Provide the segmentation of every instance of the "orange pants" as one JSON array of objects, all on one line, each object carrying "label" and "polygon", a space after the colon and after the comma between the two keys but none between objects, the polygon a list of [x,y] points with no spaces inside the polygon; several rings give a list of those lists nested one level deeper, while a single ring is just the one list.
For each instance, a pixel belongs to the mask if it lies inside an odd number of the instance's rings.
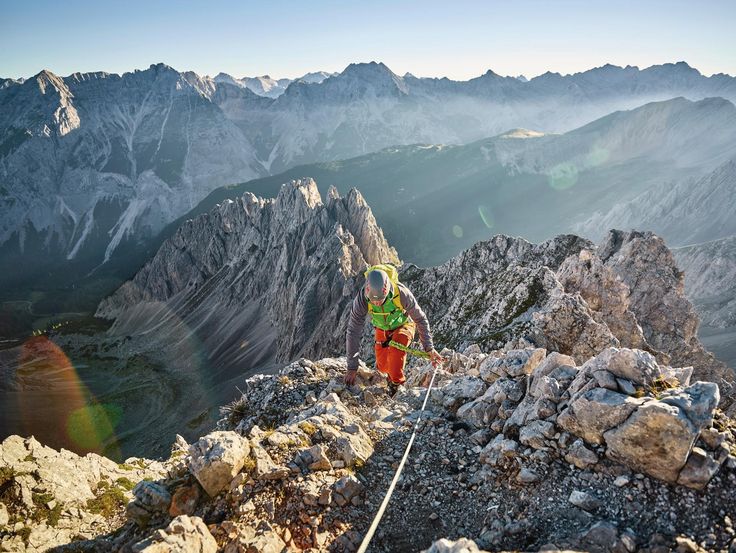
[{"label": "orange pants", "polygon": [[377,369],[381,372],[388,375],[391,381],[400,385],[405,382],[404,368],[407,354],[408,353],[393,347],[384,347],[379,343],[391,339],[403,345],[408,346],[412,341],[415,334],[416,326],[413,321],[408,321],[406,324],[391,331],[385,331],[375,327],[375,353]]}]

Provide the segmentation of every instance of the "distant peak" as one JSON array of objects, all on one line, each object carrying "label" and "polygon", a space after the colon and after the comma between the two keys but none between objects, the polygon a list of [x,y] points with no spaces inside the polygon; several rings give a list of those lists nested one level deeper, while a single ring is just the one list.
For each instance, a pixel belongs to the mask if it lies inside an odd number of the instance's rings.
[{"label": "distant peak", "polygon": [[61,93],[67,94],[69,91],[61,78],[49,70],[44,69],[28,81],[35,81],[37,84],[42,94],[45,94],[48,87],[51,87]]},{"label": "distant peak", "polygon": [[43,69],[37,74],[32,78],[39,79],[45,79],[51,81],[60,79],[59,78],[59,77],[51,71],[47,69]]},{"label": "distant peak", "polygon": [[537,131],[521,128],[516,128],[510,130],[505,133],[499,135],[499,138],[518,138],[516,139],[535,138],[545,136],[545,133]]},{"label": "distant peak", "polygon": [[160,63],[152,64],[149,66],[149,70],[151,70],[158,73],[159,72],[177,72],[175,69],[168,65],[162,62],[158,62]]},{"label": "distant peak", "polygon": [[348,65],[342,74],[356,74],[367,73],[386,72],[392,74],[394,73],[382,62],[370,61],[372,62],[364,62],[352,63]]}]

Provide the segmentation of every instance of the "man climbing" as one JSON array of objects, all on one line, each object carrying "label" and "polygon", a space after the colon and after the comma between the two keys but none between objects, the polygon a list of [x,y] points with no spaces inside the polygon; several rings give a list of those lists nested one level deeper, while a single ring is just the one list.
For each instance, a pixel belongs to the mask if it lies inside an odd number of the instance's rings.
[{"label": "man climbing", "polygon": [[366,283],[353,301],[346,337],[347,361],[346,385],[354,385],[358,366],[358,357],[365,318],[370,312],[372,324],[375,328],[375,349],[376,365],[379,371],[387,375],[390,389],[395,392],[399,385],[405,382],[404,368],[407,352],[390,345],[391,340],[407,347],[413,340],[417,325],[424,351],[428,353],[430,361],[434,367],[443,362],[442,356],[434,349],[429,324],[427,318],[410,290],[398,281],[398,272],[391,264],[371,266],[366,272]]}]

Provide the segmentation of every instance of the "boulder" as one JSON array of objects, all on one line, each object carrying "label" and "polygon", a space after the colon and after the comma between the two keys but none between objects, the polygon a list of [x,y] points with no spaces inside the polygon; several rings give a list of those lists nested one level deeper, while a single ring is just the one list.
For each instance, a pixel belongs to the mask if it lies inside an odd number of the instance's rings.
[{"label": "boulder", "polygon": [[343,506],[351,502],[354,497],[356,497],[363,492],[364,487],[354,476],[345,476],[336,481],[333,487],[333,496],[334,500],[339,506]]},{"label": "boulder", "polygon": [[486,391],[487,385],[481,378],[469,376],[464,376],[453,380],[448,384],[436,390],[433,396],[441,403],[443,407],[453,412],[463,404],[482,395]]},{"label": "boulder", "polygon": [[685,465],[680,472],[676,483],[695,489],[703,489],[720,468],[720,463],[715,460],[712,456],[702,449],[698,447],[694,447],[691,452]]},{"label": "boulder", "polygon": [[595,464],[599,461],[597,454],[585,446],[583,440],[577,438],[564,453],[564,457],[567,462],[581,469],[587,468]]},{"label": "boulder", "polygon": [[247,440],[235,432],[229,431],[217,431],[206,435],[190,446],[189,453],[188,467],[190,471],[197,479],[207,493],[212,497],[228,486],[230,482],[242,469],[250,451],[250,446]]},{"label": "boulder", "polygon": [[488,427],[493,420],[497,416],[499,406],[496,403],[487,401],[482,398],[478,398],[461,406],[457,411],[456,415],[459,420],[467,423],[475,428],[480,429]]},{"label": "boulder", "polygon": [[363,463],[373,454],[373,442],[357,424],[354,433],[345,432],[335,440],[334,447],[338,457],[344,462],[346,467],[350,467],[355,466],[356,462]]},{"label": "boulder", "polygon": [[519,440],[523,445],[529,446],[535,449],[545,449],[548,447],[547,440],[551,439],[555,433],[555,426],[552,422],[541,420],[535,420],[520,429]]},{"label": "boulder", "polygon": [[581,394],[558,416],[557,423],[560,427],[590,443],[602,444],[604,431],[605,432],[617,426],[623,422],[640,406],[646,401],[642,398],[633,398],[605,388],[596,387]]},{"label": "boulder", "polygon": [[251,447],[250,454],[255,462],[252,475],[255,479],[262,480],[275,480],[283,478],[289,475],[290,471],[285,467],[277,465],[272,459],[268,452],[262,447],[256,443],[251,443]]},{"label": "boulder", "polygon": [[176,517],[182,515],[192,515],[195,511],[201,495],[201,487],[195,482],[190,485],[184,485],[180,486],[174,491],[169,508],[169,516]]},{"label": "boulder", "polygon": [[492,466],[505,465],[518,454],[519,444],[514,440],[506,438],[503,434],[499,434],[481,450],[479,458],[481,462]]},{"label": "boulder", "polygon": [[479,368],[481,377],[487,382],[492,382],[497,378],[503,376],[517,377],[531,374],[545,357],[547,351],[543,348],[526,348],[524,349],[509,350],[503,357],[490,357],[485,359],[481,364]]},{"label": "boulder", "polygon": [[481,550],[474,541],[466,538],[461,538],[456,541],[452,541],[448,539],[444,538],[434,542],[429,548],[422,551],[422,553],[486,553],[485,550]]},{"label": "boulder", "polygon": [[300,455],[305,465],[311,470],[332,470],[332,465],[329,460],[324,449],[321,445],[315,445],[310,448],[302,451],[299,455]]},{"label": "boulder", "polygon": [[699,431],[679,407],[655,400],[649,400],[637,408],[631,416],[617,427],[607,431],[603,435],[607,448],[607,456],[632,468],[668,482],[676,482],[681,468],[685,465],[689,453]]},{"label": "boulder", "polygon": [[702,429],[710,427],[713,422],[714,411],[720,400],[720,394],[717,384],[710,382],[697,382],[692,385],[684,389],[678,388],[666,390],[660,395],[660,400],[664,403],[678,407],[698,429]]},{"label": "boulder", "polygon": [[201,518],[181,515],[172,520],[164,530],[159,530],[152,536],[134,545],[132,549],[137,553],[214,553],[218,550],[217,543]]},{"label": "boulder", "polygon": [[586,492],[578,490],[573,490],[568,498],[569,502],[578,507],[587,511],[593,511],[601,506],[601,501],[592,495]]},{"label": "boulder", "polygon": [[129,519],[134,521],[140,526],[146,526],[152,517],[164,513],[168,513],[172,498],[170,493],[162,484],[145,480],[141,480],[132,490],[135,499],[127,504],[126,511],[126,515]]}]

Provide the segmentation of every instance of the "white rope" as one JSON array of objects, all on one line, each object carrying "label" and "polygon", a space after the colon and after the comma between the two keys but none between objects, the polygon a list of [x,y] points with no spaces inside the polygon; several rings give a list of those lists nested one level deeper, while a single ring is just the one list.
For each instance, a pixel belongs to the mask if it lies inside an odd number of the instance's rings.
[{"label": "white rope", "polygon": [[406,461],[417,433],[418,426],[421,420],[421,416],[426,406],[435,377],[437,371],[437,367],[435,367],[419,414],[406,449],[382,503],[375,517],[358,550],[358,553],[365,553],[370,542],[378,526],[401,474]]}]

